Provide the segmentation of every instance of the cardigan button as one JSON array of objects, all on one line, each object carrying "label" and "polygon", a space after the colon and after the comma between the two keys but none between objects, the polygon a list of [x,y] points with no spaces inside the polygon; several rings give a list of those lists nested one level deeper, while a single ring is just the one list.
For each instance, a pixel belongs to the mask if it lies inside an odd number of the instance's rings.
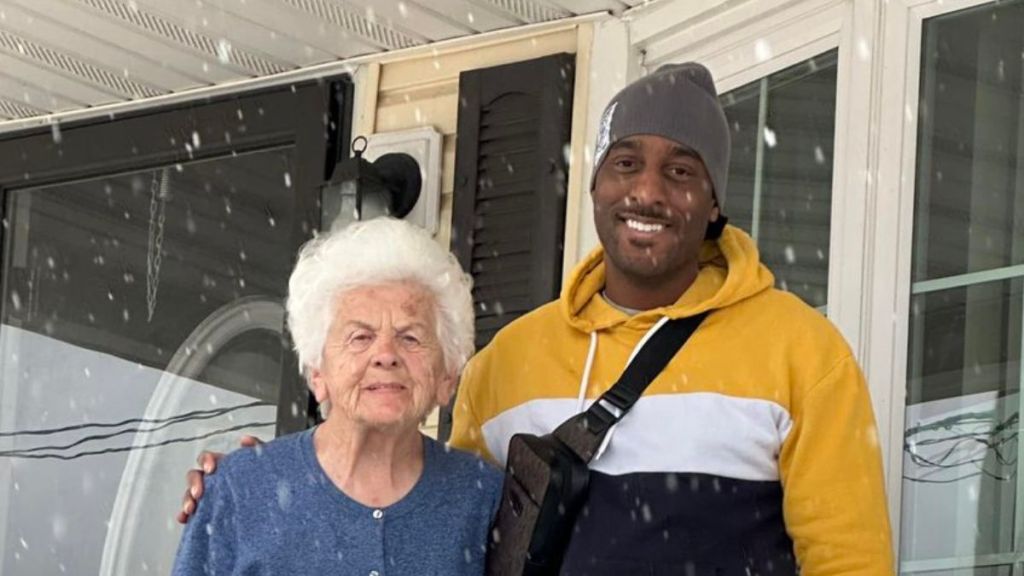
[{"label": "cardigan button", "polygon": [[379,509],[375,509],[372,513],[373,518],[378,520],[382,519],[384,514],[382,510]]}]

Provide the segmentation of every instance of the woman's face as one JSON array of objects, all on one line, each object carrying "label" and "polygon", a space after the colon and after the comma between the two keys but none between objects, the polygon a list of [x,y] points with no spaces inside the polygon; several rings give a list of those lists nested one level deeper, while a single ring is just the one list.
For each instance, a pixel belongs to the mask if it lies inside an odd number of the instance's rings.
[{"label": "woman's face", "polygon": [[447,372],[440,343],[437,336],[436,301],[427,290],[413,283],[393,282],[358,288],[341,294],[336,301],[334,318],[325,342],[320,369],[311,372],[314,393],[318,402],[329,401],[331,406],[328,419],[343,418],[370,428],[415,428],[436,405],[447,403],[455,388],[455,376]]}]

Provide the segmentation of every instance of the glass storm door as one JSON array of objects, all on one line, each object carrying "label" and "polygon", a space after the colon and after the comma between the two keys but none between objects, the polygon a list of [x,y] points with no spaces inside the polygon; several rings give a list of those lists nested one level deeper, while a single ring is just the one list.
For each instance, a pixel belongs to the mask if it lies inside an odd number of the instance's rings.
[{"label": "glass storm door", "polygon": [[119,118],[0,137],[2,163],[2,324],[0,328],[0,573],[9,576],[68,574],[168,574],[181,531],[172,518],[180,503],[184,474],[202,448],[232,450],[242,432],[267,437],[306,426],[306,393],[285,337],[283,301],[295,251],[317,226],[317,187],[323,179],[332,132],[323,119],[339,122],[329,84],[290,87]]}]

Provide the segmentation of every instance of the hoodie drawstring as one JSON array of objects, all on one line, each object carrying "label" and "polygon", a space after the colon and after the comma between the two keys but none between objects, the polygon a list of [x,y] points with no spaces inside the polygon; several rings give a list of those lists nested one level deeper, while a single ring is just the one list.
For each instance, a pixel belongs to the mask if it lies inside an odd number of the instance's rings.
[{"label": "hoodie drawstring", "polygon": [[596,354],[597,340],[597,332],[595,331],[590,333],[590,344],[579,388],[578,396],[577,413],[582,412],[584,408],[591,369]]},{"label": "hoodie drawstring", "polygon": [[[597,330],[590,333],[591,341],[579,389],[577,412],[583,412],[586,402],[586,393],[593,361],[596,355],[597,339]],[[670,318],[663,315],[645,334],[631,352],[626,364],[627,368],[642,348],[658,329],[662,327]],[[592,460],[595,461],[600,458],[607,448],[617,426],[617,422],[608,431]]]}]

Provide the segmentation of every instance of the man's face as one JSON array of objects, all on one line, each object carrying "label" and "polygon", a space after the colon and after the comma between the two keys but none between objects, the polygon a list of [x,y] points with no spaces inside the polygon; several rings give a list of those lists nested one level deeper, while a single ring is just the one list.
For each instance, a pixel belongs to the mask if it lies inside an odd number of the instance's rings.
[{"label": "man's face", "polygon": [[605,251],[607,265],[622,275],[644,283],[672,278],[688,265],[694,266],[709,222],[717,220],[720,212],[713,198],[712,185],[705,165],[694,151],[671,140],[655,135],[637,135],[619,141],[612,146],[598,171],[592,193],[596,229]]}]

